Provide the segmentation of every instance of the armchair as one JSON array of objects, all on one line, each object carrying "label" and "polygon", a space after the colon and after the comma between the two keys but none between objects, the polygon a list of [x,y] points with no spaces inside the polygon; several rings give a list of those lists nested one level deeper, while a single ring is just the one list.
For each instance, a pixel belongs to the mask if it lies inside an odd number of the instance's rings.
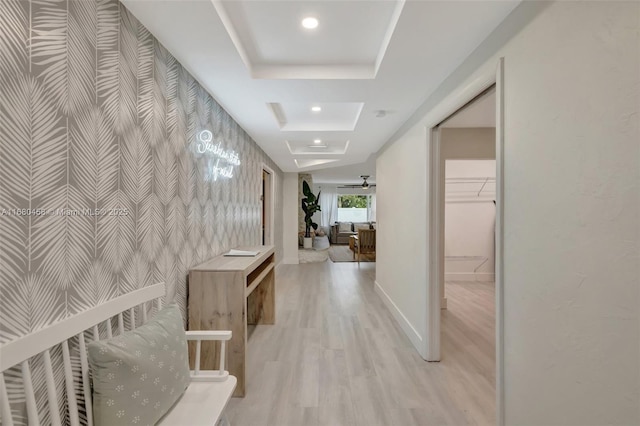
[{"label": "armchair", "polygon": [[358,229],[358,236],[354,249],[354,254],[357,258],[358,263],[360,263],[360,254],[368,254],[372,253],[375,254],[376,250],[376,229]]}]

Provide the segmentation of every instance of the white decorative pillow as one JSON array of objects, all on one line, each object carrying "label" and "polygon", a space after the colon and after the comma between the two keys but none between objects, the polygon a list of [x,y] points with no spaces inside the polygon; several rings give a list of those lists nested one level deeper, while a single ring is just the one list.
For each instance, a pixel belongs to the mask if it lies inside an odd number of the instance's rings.
[{"label": "white decorative pillow", "polygon": [[345,233],[352,232],[352,223],[350,222],[338,222],[339,227],[338,232],[341,233]]},{"label": "white decorative pillow", "polygon": [[96,426],[105,426],[130,424],[151,425],[156,423],[172,406],[183,393],[190,382],[186,336],[179,308],[174,303],[159,312],[145,324],[134,330],[107,340],[93,342],[88,345],[88,356],[93,378],[93,408],[94,422]]},{"label": "white decorative pillow", "polygon": [[368,223],[354,223],[354,229],[356,232],[361,229],[370,229],[370,224]]}]

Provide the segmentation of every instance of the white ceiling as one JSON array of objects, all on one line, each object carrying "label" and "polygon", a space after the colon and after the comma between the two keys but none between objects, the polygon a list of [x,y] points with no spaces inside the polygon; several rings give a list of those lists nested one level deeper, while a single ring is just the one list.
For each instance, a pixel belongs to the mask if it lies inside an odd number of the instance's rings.
[{"label": "white ceiling", "polygon": [[[374,78],[400,15],[404,2],[392,1],[296,1],[212,1],[231,39],[253,78],[292,79],[329,79]],[[322,24],[312,31],[302,29],[300,24],[303,18],[313,16]]]},{"label": "white ceiling", "polygon": [[366,180],[371,184],[376,183],[375,175],[376,167],[376,163],[375,156],[371,156],[365,161],[357,164],[346,166],[339,166],[331,168],[323,168],[319,170],[313,170],[312,175],[314,184],[358,184],[362,183],[361,175],[367,175],[371,177]]},{"label": "white ceiling", "polygon": [[[294,131],[310,133],[328,131],[354,131],[356,126],[364,104],[360,102],[274,102],[268,104],[274,114],[274,118],[282,132],[290,132]],[[312,108],[320,108],[320,111],[313,111]]]},{"label": "white ceiling", "polygon": [[[220,2],[216,0],[120,0],[195,77],[285,172],[312,171],[333,167],[336,173],[345,175],[341,183],[358,183],[360,174],[376,175],[372,157],[450,73],[464,60],[513,9],[521,0],[487,1],[356,0],[352,1],[331,0],[317,1],[231,0]],[[317,30],[305,30],[300,23],[305,16],[315,16],[320,21]],[[327,149],[309,148],[319,138]],[[321,112],[311,112],[311,106],[322,106]],[[368,161],[370,165],[346,167]]]}]

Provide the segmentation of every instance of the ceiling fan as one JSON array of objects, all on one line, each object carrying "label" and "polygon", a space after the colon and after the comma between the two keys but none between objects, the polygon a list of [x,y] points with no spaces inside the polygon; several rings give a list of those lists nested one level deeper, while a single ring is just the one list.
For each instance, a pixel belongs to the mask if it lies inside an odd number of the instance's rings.
[{"label": "ceiling fan", "polygon": [[365,190],[376,186],[376,184],[368,184],[367,179],[371,176],[367,175],[363,175],[359,176],[363,179],[363,184],[343,185],[338,187],[341,188],[358,188],[365,189]]}]

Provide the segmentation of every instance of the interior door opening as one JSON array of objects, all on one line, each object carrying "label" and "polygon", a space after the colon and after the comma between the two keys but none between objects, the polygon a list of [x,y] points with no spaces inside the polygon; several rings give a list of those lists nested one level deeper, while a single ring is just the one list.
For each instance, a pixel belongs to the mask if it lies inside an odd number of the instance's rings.
[{"label": "interior door opening", "polygon": [[263,164],[261,176],[261,193],[260,197],[261,203],[261,222],[260,237],[262,245],[270,245],[274,244],[273,239],[273,230],[274,218],[273,214],[274,186],[274,174],[272,170]]},{"label": "interior door opening", "polygon": [[463,383],[461,393],[483,387],[482,412],[473,413],[473,418],[481,419],[481,423],[495,423],[500,414],[496,409],[497,381],[496,345],[497,339],[496,245],[497,185],[498,179],[497,146],[497,98],[496,85],[492,85],[432,128],[431,137],[432,168],[431,189],[432,235],[436,238],[432,246],[436,255],[430,259],[434,272],[429,284],[439,286],[438,292],[430,291],[431,295],[437,294],[437,304],[430,304],[430,309],[438,306],[437,321],[432,321],[429,328],[436,349],[428,359],[449,364],[456,370],[458,365],[472,374],[457,378]]},{"label": "interior door opening", "polygon": [[266,212],[266,201],[265,197],[266,181],[266,171],[262,170],[261,193],[261,202],[262,206],[261,223],[261,244],[265,246],[265,242]]}]

